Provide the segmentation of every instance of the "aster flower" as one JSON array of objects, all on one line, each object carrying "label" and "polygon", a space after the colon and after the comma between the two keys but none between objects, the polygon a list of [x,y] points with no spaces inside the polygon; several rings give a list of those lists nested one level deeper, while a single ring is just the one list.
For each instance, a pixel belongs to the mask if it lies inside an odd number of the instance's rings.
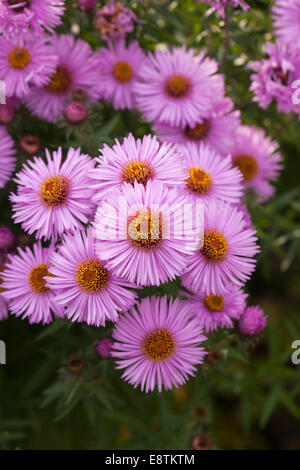
[{"label": "aster flower", "polygon": [[137,22],[137,18],[133,11],[127,8],[122,2],[111,0],[105,4],[102,8],[97,11],[95,17],[96,29],[100,31],[101,37],[106,40],[117,39],[123,38],[129,33],[133,31],[134,26],[134,22]]},{"label": "aster flower", "polygon": [[3,188],[7,182],[10,178],[12,174],[15,169],[16,163],[14,144],[13,140],[8,133],[5,127],[0,125],[0,188]]},{"label": "aster flower", "polygon": [[269,106],[273,99],[276,101],[278,110],[285,113],[294,112],[300,113],[299,103],[295,103],[293,96],[295,90],[293,87],[293,83],[300,78],[300,54],[298,49],[294,48],[290,48],[284,44],[278,43],[266,43],[266,50],[268,57],[259,61],[255,61],[248,66],[254,72],[251,76],[252,83],[249,90],[254,93],[253,101],[258,103],[264,110]]},{"label": "aster flower", "polygon": [[15,96],[19,98],[23,98],[30,93],[30,86],[35,85],[40,87],[48,84],[50,80],[50,76],[55,72],[57,63],[57,58],[52,47],[47,42],[47,37],[42,37],[37,40],[31,42],[17,39],[11,40],[0,38],[0,79],[6,82],[6,94],[8,97]]},{"label": "aster flower", "polygon": [[153,126],[154,131],[161,136],[162,139],[170,142],[182,144],[189,142],[199,143],[202,142],[209,145],[222,155],[227,155],[230,153],[236,129],[240,124],[240,110],[233,111],[233,104],[231,100],[227,98],[213,104],[212,108],[208,110],[204,118],[198,121],[194,127],[186,126],[184,128],[174,127],[162,122],[155,122]]},{"label": "aster flower", "polygon": [[90,171],[91,185],[95,192],[94,198],[95,202],[100,202],[108,191],[113,190],[120,190],[124,182],[132,184],[135,182],[145,185],[148,180],[159,181],[169,186],[177,185],[181,183],[183,171],[181,157],[173,145],[166,143],[161,144],[155,136],[149,135],[145,135],[142,140],[134,138],[130,133],[129,136],[123,140],[122,145],[116,138],[116,144],[111,148],[105,144],[100,156],[97,160],[99,164],[97,168]]},{"label": "aster flower", "polygon": [[184,171],[181,178],[182,184],[179,189],[196,200],[201,200],[205,203],[213,199],[225,201],[233,204],[238,203],[243,191],[242,184],[242,175],[240,171],[232,166],[231,156],[221,157],[210,147],[201,142],[200,145],[193,143],[188,143],[184,145],[178,145],[177,147],[183,158],[183,165]]},{"label": "aster flower", "polygon": [[99,355],[100,356],[104,358],[112,357],[111,356],[112,348],[114,341],[110,338],[106,337],[108,338],[104,338],[96,343],[96,350]]},{"label": "aster flower", "polygon": [[226,292],[222,295],[209,294],[209,295],[198,293],[194,295],[187,295],[186,308],[190,313],[196,316],[199,321],[200,325],[208,334],[220,328],[233,328],[233,319],[239,319],[243,313],[246,307],[246,302],[247,294],[242,290],[234,286],[228,286]]},{"label": "aster flower", "polygon": [[0,6],[0,34],[7,36],[12,36],[29,32],[42,33],[44,28],[49,31],[53,31],[53,28],[61,23],[61,17],[65,11],[64,0],[2,0]]},{"label": "aster flower", "polygon": [[265,134],[264,129],[259,129],[249,126],[240,126],[237,132],[232,151],[232,161],[234,166],[238,167],[243,175],[244,187],[253,191],[258,196],[258,200],[262,202],[269,198],[274,192],[274,187],[269,183],[277,180],[282,167],[281,162],[282,158],[278,151],[278,144]]},{"label": "aster flower", "polygon": [[89,186],[87,174],[90,169],[94,167],[95,162],[87,155],[81,154],[80,149],[69,148],[66,158],[62,164],[62,149],[60,148],[52,154],[46,149],[46,155],[47,163],[41,158],[34,157],[33,161],[28,160],[14,180],[18,184],[17,194],[11,193],[10,198],[13,204],[13,217],[16,223],[21,223],[23,229],[31,235],[36,232],[36,238],[54,239],[65,231],[80,227],[89,222],[88,215],[93,214],[94,206],[91,200],[93,192]]},{"label": "aster flower", "polygon": [[227,6],[231,5],[234,7],[241,7],[245,12],[249,7],[249,5],[247,4],[245,0],[202,0],[205,2],[209,2],[216,11],[218,11],[223,18],[225,17],[225,11],[227,7]]},{"label": "aster flower", "polygon": [[90,325],[104,326],[106,320],[116,321],[119,312],[131,307],[135,301],[135,293],[131,290],[126,289],[123,287],[135,287],[130,283],[125,281],[116,275],[113,269],[109,269],[103,261],[96,255],[94,239],[89,229],[87,235],[78,231],[73,234],[69,234],[64,237],[63,242],[56,253],[51,257],[52,265],[49,271],[51,276],[47,278],[47,285],[54,290],[57,303],[62,306],[67,306],[66,316],[74,321],[85,322]]},{"label": "aster flower", "polygon": [[222,98],[224,94],[224,77],[217,73],[217,62],[205,56],[204,50],[196,56],[193,49],[186,50],[184,46],[174,48],[165,52],[157,51],[149,55],[140,71],[140,81],[135,85],[134,90],[138,107],[148,121],[161,122],[184,129],[187,125],[193,128],[206,117],[208,110],[212,107],[213,99]]},{"label": "aster flower", "polygon": [[2,287],[3,280],[2,278],[2,274],[4,267],[4,266],[0,264],[0,321],[4,320],[4,319],[8,318],[8,308],[7,303],[2,294],[4,290]]},{"label": "aster flower", "polygon": [[274,30],[278,38],[281,41],[294,47],[295,46],[300,47],[300,37],[299,33],[300,27],[300,0],[294,0],[290,1],[282,0],[275,0],[275,3],[271,10],[274,23],[273,24]]},{"label": "aster flower", "polygon": [[201,248],[189,257],[187,270],[182,277],[184,285],[193,292],[201,291],[207,295],[224,295],[228,289],[228,285],[242,286],[249,279],[251,274],[254,270],[256,261],[253,256],[260,250],[256,243],[255,231],[250,229],[246,229],[242,212],[232,205],[213,201],[210,201],[205,208],[204,213],[204,233]]},{"label": "aster flower", "polygon": [[2,286],[4,290],[2,295],[8,303],[9,309],[12,314],[28,319],[30,323],[41,323],[46,324],[52,321],[52,313],[58,317],[62,317],[64,313],[62,308],[59,307],[54,300],[54,294],[46,285],[45,276],[49,275],[50,258],[54,248],[52,246],[48,248],[42,248],[40,242],[34,244],[32,251],[28,246],[24,251],[18,246],[18,253],[14,255],[8,255],[8,261],[2,274],[3,281]]},{"label": "aster flower", "polygon": [[251,306],[246,309],[243,315],[239,321],[239,332],[243,335],[253,335],[257,334],[262,331],[265,327],[267,323],[267,319],[261,307],[257,306]]},{"label": "aster flower", "polygon": [[95,91],[95,87],[99,79],[95,70],[96,66],[95,57],[88,43],[80,39],[75,39],[74,35],[51,35],[51,43],[58,56],[58,64],[55,71],[51,77],[49,84],[43,87],[33,87],[30,96],[25,100],[29,110],[40,118],[50,122],[55,122],[58,116],[62,114],[68,101],[72,101],[72,93],[79,91],[85,95],[86,100],[91,101],[96,101],[99,97],[98,92]]},{"label": "aster flower", "polygon": [[203,363],[203,358],[206,353],[201,343],[206,340],[197,320],[192,318],[187,312],[182,310],[182,303],[179,299],[171,300],[168,306],[166,295],[162,298],[146,298],[142,300],[137,309],[133,309],[119,319],[113,333],[114,344],[112,354],[116,359],[117,369],[125,369],[121,377],[135,387],[141,385],[141,390],[146,392],[153,391],[156,385],[160,393],[163,389],[168,390],[184,384],[190,376],[195,375],[197,365]]},{"label": "aster flower", "polygon": [[[200,234],[202,227],[201,213],[197,220],[195,207],[189,200],[187,196],[181,195],[174,189],[170,189],[158,181],[148,181],[145,186],[134,181],[134,185],[124,183],[121,192],[112,191],[98,208],[95,219],[96,250],[100,258],[106,260],[109,267],[116,269],[116,274],[140,285],[158,285],[180,275],[186,266],[187,255],[194,251],[198,243],[196,227]],[[201,209],[202,204],[198,209],[199,213]]]},{"label": "aster flower", "polygon": [[120,40],[114,44],[109,43],[107,48],[101,48],[96,55],[98,60],[99,74],[98,90],[103,99],[111,103],[115,109],[122,109],[126,108],[131,109],[135,107],[133,88],[139,77],[139,72],[145,60],[145,56],[137,41],[131,41],[127,47],[124,41]]}]

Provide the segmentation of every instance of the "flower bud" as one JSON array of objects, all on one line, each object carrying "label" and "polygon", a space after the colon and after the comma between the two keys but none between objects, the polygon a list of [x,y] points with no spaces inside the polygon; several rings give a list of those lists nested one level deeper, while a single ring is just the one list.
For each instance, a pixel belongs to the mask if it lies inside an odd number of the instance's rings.
[{"label": "flower bud", "polygon": [[78,124],[82,122],[86,119],[87,115],[87,113],[86,109],[84,105],[78,102],[74,101],[70,102],[72,103],[69,103],[65,110],[65,115],[68,121],[74,124]]},{"label": "flower bud", "polygon": [[265,327],[267,322],[266,316],[264,315],[264,311],[258,306],[253,306],[247,308],[239,321],[238,327],[239,331],[242,335],[255,335],[262,331]]}]

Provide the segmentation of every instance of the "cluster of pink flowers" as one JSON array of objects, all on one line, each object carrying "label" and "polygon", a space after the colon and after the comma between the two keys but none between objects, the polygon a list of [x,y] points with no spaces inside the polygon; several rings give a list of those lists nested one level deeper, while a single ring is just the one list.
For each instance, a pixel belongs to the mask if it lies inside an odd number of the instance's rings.
[{"label": "cluster of pink flowers", "polygon": [[[260,307],[247,307],[244,287],[254,271],[259,248],[256,233],[246,206],[248,196],[261,202],[272,196],[281,167],[281,158],[276,144],[260,129],[242,125],[239,112],[225,93],[224,76],[218,72],[218,63],[201,52],[181,47],[146,54],[136,40],[126,43],[123,36],[132,30],[127,23],[136,18],[133,14],[117,17],[114,40],[93,52],[88,43],[71,35],[46,34],[35,27],[39,22],[32,9],[37,2],[24,3],[20,12],[8,11],[8,15],[31,15],[25,27],[12,37],[1,38],[0,79],[6,81],[8,97],[21,99],[32,114],[52,123],[64,115],[70,122],[77,123],[87,118],[85,108],[71,101],[80,90],[87,101],[97,102],[101,99],[111,103],[114,109],[137,108],[157,134],[136,138],[131,134],[112,146],[104,145],[97,160],[71,147],[64,156],[61,149],[29,158],[13,178],[16,188],[10,195],[14,222],[37,240],[32,246],[9,253],[9,234],[0,235],[0,249],[5,251],[5,265],[1,267],[0,318],[7,317],[7,312],[28,319],[30,323],[48,323],[57,317],[104,327],[108,321],[115,322],[113,337],[97,344],[100,356],[114,358],[126,381],[148,392],[157,386],[159,391],[181,385],[196,372],[206,353],[202,344],[208,334],[220,328],[232,328],[237,320],[241,334],[257,334],[267,323]],[[0,185],[4,186],[15,170],[15,146],[5,127],[0,126]],[[138,300],[140,288],[159,285],[181,277],[183,298],[152,297]],[[49,8],[49,27],[53,27],[63,11],[63,2],[44,0],[40,5]],[[120,2],[111,2],[98,13],[98,20],[114,13]],[[245,2],[229,2],[236,5],[246,8]],[[8,19],[2,28],[11,32]]]},{"label": "cluster of pink flowers", "polygon": [[300,84],[300,42],[299,38],[300,26],[300,0],[295,0],[288,2],[285,0],[275,0],[275,4],[272,8],[272,15],[275,38],[275,43],[268,42],[265,47],[266,57],[259,61],[252,62],[249,67],[253,72],[251,76],[252,83],[250,89],[254,93],[253,101],[259,103],[260,107],[265,109],[270,105],[273,100],[276,102],[278,111],[285,113],[292,112],[298,114],[300,119],[300,98],[299,94]]}]

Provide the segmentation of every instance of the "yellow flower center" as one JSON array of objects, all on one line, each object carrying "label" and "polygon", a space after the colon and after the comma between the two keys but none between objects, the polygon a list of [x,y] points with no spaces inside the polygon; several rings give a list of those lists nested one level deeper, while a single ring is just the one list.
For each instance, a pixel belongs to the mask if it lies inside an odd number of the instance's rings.
[{"label": "yellow flower center", "polygon": [[204,120],[203,123],[198,123],[192,128],[188,126],[187,125],[184,131],[185,136],[190,139],[196,141],[200,141],[204,139],[207,136],[210,129],[210,125],[208,120]]},{"label": "yellow flower center", "polygon": [[9,65],[13,68],[18,69],[22,69],[24,68],[30,63],[31,59],[31,54],[26,48],[20,47],[18,47],[11,50],[8,57],[9,63]]},{"label": "yellow flower center", "polygon": [[139,247],[148,249],[156,247],[160,242],[162,238],[163,232],[162,228],[163,226],[162,215],[151,214],[150,209],[146,212],[141,213],[137,212],[134,216],[129,217],[127,222],[128,228],[128,236],[132,243]]},{"label": "yellow flower center", "polygon": [[198,167],[194,167],[188,170],[190,175],[185,181],[186,181],[186,185],[188,189],[201,195],[203,195],[207,193],[211,190],[212,186],[212,181],[210,175],[200,168]]},{"label": "yellow flower center", "polygon": [[121,83],[125,83],[131,80],[131,79],[133,75],[133,70],[130,64],[124,61],[118,61],[113,67],[113,74],[116,80],[120,82]]},{"label": "yellow flower center", "polygon": [[228,245],[226,239],[220,231],[216,230],[207,230],[204,235],[204,242],[201,251],[203,255],[208,261],[213,262],[218,262],[222,261],[226,257],[228,249]]},{"label": "yellow flower center", "polygon": [[109,277],[109,271],[98,259],[92,258],[86,261],[81,262],[77,268],[76,276],[79,286],[85,291],[90,293],[97,292],[105,287],[108,281]]},{"label": "yellow flower center", "polygon": [[41,198],[43,202],[50,207],[62,205],[66,200],[68,195],[69,189],[69,183],[66,177],[60,175],[56,175],[45,180],[42,186],[40,193]]},{"label": "yellow flower center", "polygon": [[32,269],[29,274],[28,279],[29,284],[33,292],[40,294],[41,294],[45,293],[49,291],[49,289],[46,285],[46,281],[43,277],[52,275],[48,272],[49,265],[44,264],[40,264]]},{"label": "yellow flower center", "polygon": [[69,89],[71,84],[71,76],[69,71],[66,67],[62,65],[58,65],[55,72],[52,76],[50,82],[45,88],[55,93],[60,94],[66,93]]},{"label": "yellow flower center", "polygon": [[210,296],[205,297],[204,302],[205,305],[209,310],[214,311],[220,311],[223,309],[224,305],[224,300],[223,296],[219,296],[212,294],[208,295]]},{"label": "yellow flower center", "polygon": [[165,86],[166,92],[172,97],[176,98],[180,98],[185,96],[190,92],[191,86],[190,80],[185,76],[180,74],[175,74],[177,75],[170,76],[167,80]]},{"label": "yellow flower center", "polygon": [[250,155],[246,154],[241,154],[234,157],[233,161],[233,165],[239,168],[239,169],[243,175],[244,181],[249,181],[253,179],[256,175],[258,170],[258,166],[257,161],[255,158]]},{"label": "yellow flower center", "polygon": [[147,335],[142,346],[142,349],[147,358],[156,362],[164,361],[165,360],[172,356],[175,350],[176,346],[175,340],[169,331],[165,330],[157,330]]},{"label": "yellow flower center", "polygon": [[129,163],[123,168],[122,173],[122,180],[133,185],[135,180],[136,181],[141,184],[145,185],[149,179],[152,179],[154,175],[154,171],[150,164],[146,162],[138,161],[133,162]]}]

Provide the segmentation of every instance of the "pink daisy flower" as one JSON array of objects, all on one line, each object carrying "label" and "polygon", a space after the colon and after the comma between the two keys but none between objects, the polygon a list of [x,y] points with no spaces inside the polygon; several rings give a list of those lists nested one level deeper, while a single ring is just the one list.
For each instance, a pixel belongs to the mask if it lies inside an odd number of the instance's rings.
[{"label": "pink daisy flower", "polygon": [[162,298],[144,298],[139,305],[138,310],[134,309],[119,318],[113,333],[114,344],[111,355],[116,358],[117,369],[125,369],[122,375],[123,379],[132,384],[135,388],[140,385],[143,392],[153,391],[156,385],[160,393],[164,387],[165,391],[182,385],[188,380],[189,376],[194,376],[197,369],[197,365],[202,363],[206,352],[200,344],[207,339],[203,334],[198,322],[182,309],[183,304],[179,299],[171,300],[168,306],[166,295]]},{"label": "pink daisy flower", "polygon": [[162,139],[174,143],[184,144],[188,142],[198,143],[202,142],[209,145],[222,155],[227,155],[230,153],[236,129],[240,124],[240,111],[233,111],[233,103],[228,99],[224,99],[213,105],[213,108],[209,109],[205,117],[193,127],[186,126],[185,128],[173,127],[165,123],[159,122],[154,123],[153,128],[156,133],[160,135]]},{"label": "pink daisy flower", "polygon": [[13,140],[8,133],[5,127],[0,125],[0,188],[3,188],[11,177],[15,169],[16,163],[14,144]]},{"label": "pink daisy flower", "polygon": [[189,256],[188,267],[186,271],[182,277],[184,285],[193,292],[198,292],[199,290],[207,295],[224,295],[228,288],[228,284],[232,283],[237,286],[242,286],[249,279],[251,274],[254,270],[256,261],[253,256],[260,250],[256,243],[255,230],[246,229],[242,211],[238,211],[236,207],[218,202],[212,201],[205,207],[204,214],[204,234],[201,246],[195,253]]},{"label": "pink daisy flower", "polygon": [[186,50],[184,46],[174,48],[165,52],[155,50],[154,55],[149,54],[140,72],[140,81],[135,85],[134,90],[138,107],[148,121],[161,122],[184,129],[187,125],[193,128],[198,123],[207,116],[208,109],[212,107],[213,100],[216,96],[221,98],[224,94],[224,77],[217,73],[217,62],[205,56],[204,50],[197,55],[193,49]]},{"label": "pink daisy flower", "polygon": [[279,173],[282,168],[281,162],[282,158],[279,152],[277,152],[278,144],[265,134],[264,129],[259,129],[249,126],[240,126],[237,132],[232,151],[232,159],[233,165],[237,167],[241,172],[243,176],[244,187],[253,191],[258,197],[258,201],[265,201],[274,194],[274,187],[269,183],[275,181],[279,178]]},{"label": "pink daisy flower", "polygon": [[243,335],[249,335],[251,336],[259,333],[265,328],[267,323],[267,319],[262,308],[258,306],[251,306],[246,309],[244,313],[239,322],[239,332]]},{"label": "pink daisy flower", "polygon": [[215,10],[218,11],[223,18],[225,17],[225,11],[228,6],[231,5],[234,7],[241,7],[245,12],[248,8],[249,10],[249,5],[247,4],[245,0],[202,0],[209,3],[210,3]]},{"label": "pink daisy flower", "polygon": [[32,251],[28,246],[23,250],[18,246],[18,254],[12,255],[8,255],[8,261],[2,274],[3,281],[2,286],[4,290],[3,297],[7,300],[10,312],[15,315],[23,318],[28,318],[30,323],[41,323],[45,324],[52,321],[52,313],[57,317],[63,317],[63,309],[56,304],[53,293],[46,285],[45,276],[49,275],[50,258],[54,248],[52,246],[48,248],[42,248],[40,242],[34,244]]},{"label": "pink daisy flower", "polygon": [[120,40],[114,44],[109,43],[107,48],[101,48],[99,52],[95,54],[98,61],[99,72],[98,89],[99,94],[105,100],[111,103],[115,109],[131,109],[135,107],[135,101],[133,92],[133,88],[139,77],[139,73],[142,66],[145,61],[145,55],[137,41],[131,41],[127,47],[124,41]]},{"label": "pink daisy flower", "polygon": [[252,83],[249,90],[254,93],[253,101],[258,103],[262,109],[266,109],[274,99],[276,101],[278,110],[285,113],[294,112],[299,113],[300,109],[299,102],[293,98],[295,91],[293,85],[299,79],[300,73],[300,54],[297,48],[290,48],[284,44],[278,43],[266,43],[266,50],[268,57],[259,61],[255,61],[249,65],[249,69],[255,71],[251,76]]},{"label": "pink daisy flower", "polygon": [[66,316],[73,321],[86,322],[90,325],[104,326],[107,319],[115,322],[118,317],[118,313],[131,307],[135,303],[136,297],[135,292],[123,287],[136,287],[115,275],[114,271],[108,268],[104,262],[95,253],[95,242],[89,229],[87,235],[77,231],[73,234],[69,234],[64,237],[63,242],[59,247],[57,252],[53,254],[51,259],[52,265],[49,270],[51,277],[47,277],[47,284],[55,293],[55,301],[62,306],[66,306]]},{"label": "pink daisy flower", "polygon": [[43,87],[33,87],[31,94],[26,98],[26,103],[29,109],[32,113],[40,118],[50,122],[55,122],[58,116],[62,114],[68,101],[72,101],[72,93],[80,92],[80,94],[85,96],[88,101],[96,101],[99,97],[98,92],[95,91],[95,87],[99,80],[95,69],[96,67],[95,56],[88,43],[80,39],[75,39],[74,35],[53,35],[51,38],[51,43],[58,56],[58,64],[55,71],[51,77],[49,84]]},{"label": "pink daisy flower", "polygon": [[2,275],[2,273],[4,268],[5,267],[0,264],[0,321],[4,320],[4,319],[8,318],[8,308],[7,303],[5,299],[2,294],[4,290],[2,287],[3,280]]},{"label": "pink daisy flower", "polygon": [[196,210],[194,206],[185,195],[181,195],[174,189],[170,189],[158,181],[148,181],[145,186],[136,182],[132,185],[125,182],[121,192],[113,191],[107,195],[107,199],[98,208],[95,219],[96,250],[100,258],[107,261],[108,266],[116,270],[116,274],[140,285],[158,285],[163,282],[167,282],[181,274],[186,266],[187,256],[195,250],[198,242],[194,227],[198,221],[200,233],[202,226],[201,216],[196,221]]},{"label": "pink daisy flower", "polygon": [[47,44],[47,37],[42,37],[32,42],[0,38],[0,79],[5,81],[6,87],[6,94],[8,97],[15,96],[19,98],[23,98],[30,93],[30,86],[35,85],[40,87],[48,84],[50,80],[50,76],[55,72],[57,63],[57,57],[54,53],[52,47]]},{"label": "pink daisy flower", "polygon": [[246,307],[246,302],[247,294],[242,290],[234,286],[229,286],[223,296],[212,294],[207,295],[198,293],[194,295],[187,295],[188,299],[186,302],[186,307],[189,312],[197,317],[201,326],[208,334],[220,328],[233,328],[233,324],[232,320],[236,320],[240,318]]},{"label": "pink daisy flower", "polygon": [[70,148],[65,159],[62,164],[62,149],[60,148],[51,155],[49,151],[45,149],[47,162],[40,158],[35,157],[33,161],[27,160],[22,169],[16,176],[14,180],[18,184],[17,194],[11,193],[10,198],[13,204],[13,217],[16,223],[21,223],[24,230],[31,234],[36,232],[36,238],[54,239],[62,233],[79,227],[89,222],[88,216],[94,213],[94,205],[91,200],[93,192],[89,186],[88,171],[95,166],[95,161],[87,155],[81,153],[79,149]]},{"label": "pink daisy flower", "polygon": [[201,200],[206,203],[212,199],[216,199],[228,202],[233,204],[238,203],[243,192],[242,181],[243,177],[240,171],[232,166],[231,157],[222,157],[218,154],[210,147],[201,142],[200,144],[190,143],[183,145],[178,145],[177,147],[183,158],[183,165],[184,171],[181,178],[182,185],[179,189],[196,200]]},{"label": "pink daisy flower", "polygon": [[277,36],[281,41],[292,46],[300,46],[300,0],[294,0],[290,1],[282,0],[275,0],[275,4],[272,8],[272,17],[274,21],[274,29]]},{"label": "pink daisy flower", "polygon": [[0,32],[6,36],[12,36],[19,33],[21,34],[30,31],[42,33],[43,28],[53,32],[53,28],[61,23],[61,17],[65,11],[64,0],[2,0],[0,6]]},{"label": "pink daisy flower", "polygon": [[113,190],[120,190],[124,182],[128,183],[133,185],[135,181],[145,185],[149,180],[158,181],[170,186],[181,184],[183,170],[181,157],[178,153],[173,145],[168,143],[160,143],[156,137],[151,135],[144,136],[143,139],[135,139],[131,133],[128,137],[123,140],[122,145],[116,138],[116,144],[111,148],[105,144],[100,156],[97,160],[99,164],[97,168],[90,171],[89,176],[91,179],[91,187],[95,190],[94,200],[99,203],[108,191]]}]

